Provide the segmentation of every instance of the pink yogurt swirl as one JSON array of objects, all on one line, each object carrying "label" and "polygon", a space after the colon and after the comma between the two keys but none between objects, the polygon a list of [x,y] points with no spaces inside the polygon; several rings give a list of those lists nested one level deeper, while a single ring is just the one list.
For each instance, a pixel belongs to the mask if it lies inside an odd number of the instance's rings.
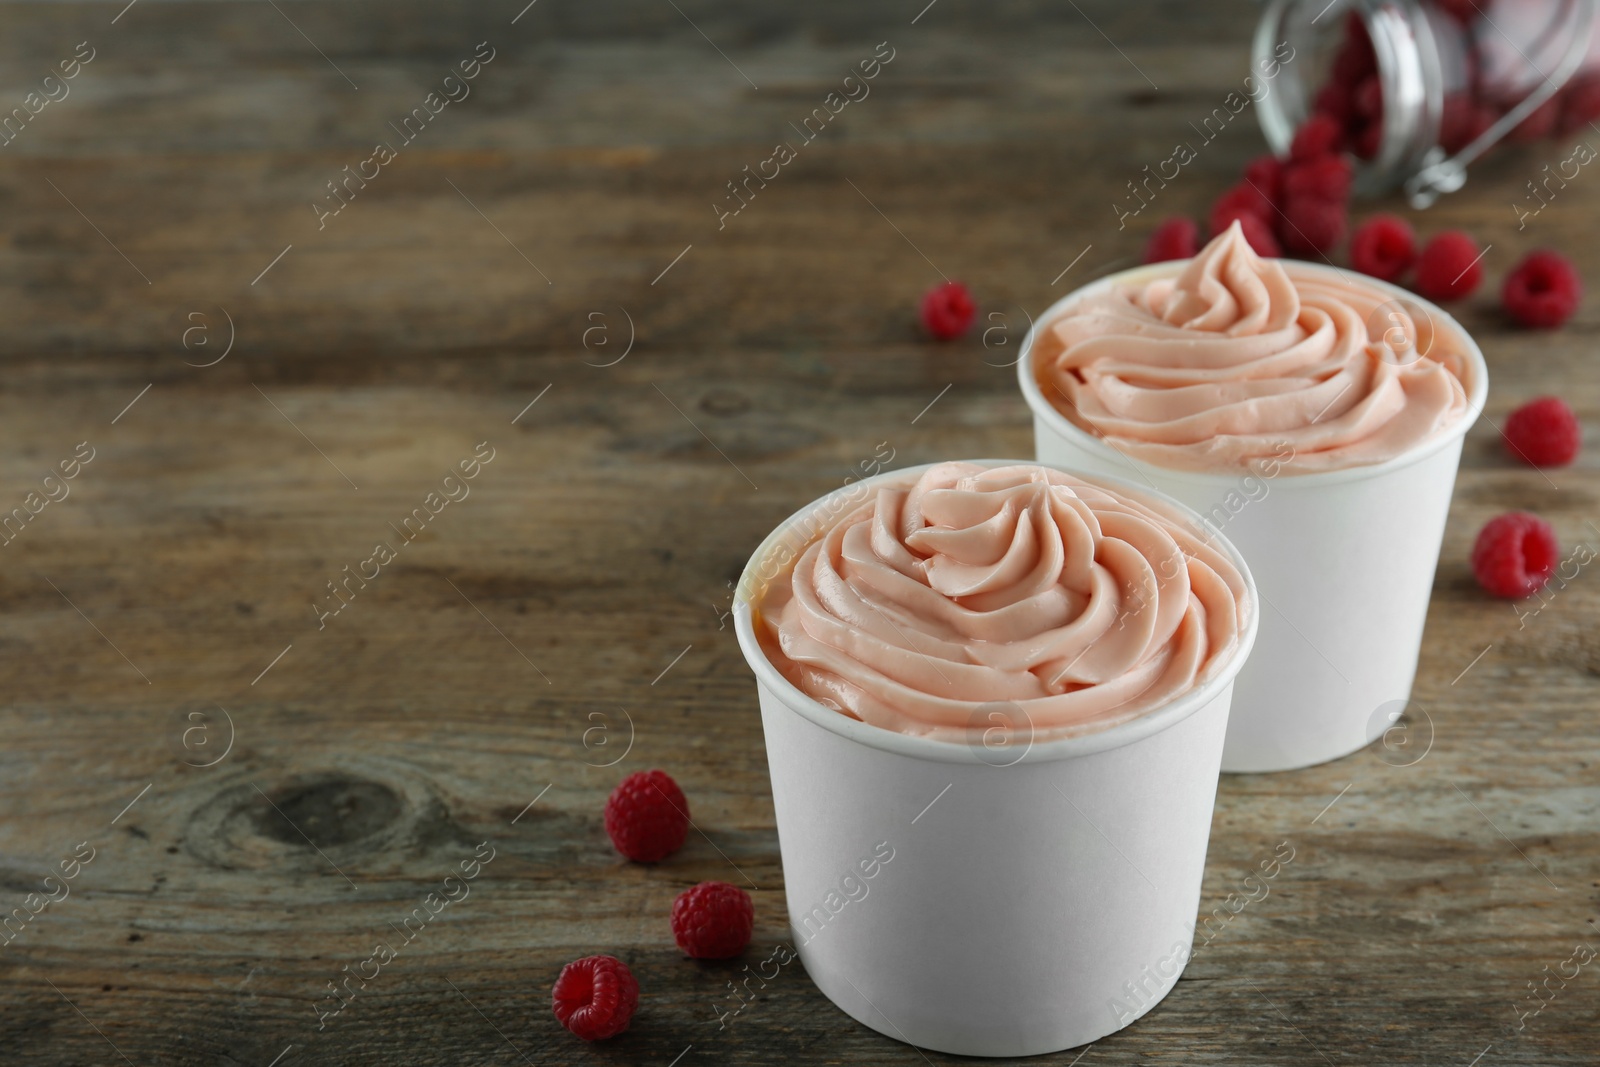
[{"label": "pink yogurt swirl", "polygon": [[1070,421],[1126,454],[1166,468],[1223,472],[1273,457],[1288,474],[1376,464],[1396,457],[1459,421],[1467,411],[1462,340],[1413,301],[1403,301],[1345,271],[1341,280],[1287,261],[1265,260],[1253,253],[1237,223],[1213,240],[1175,276],[1096,292],[1073,304],[1039,331],[1032,366],[1043,393]]},{"label": "pink yogurt swirl", "polygon": [[1149,711],[1207,680],[1237,649],[1253,610],[1245,579],[1226,554],[1176,509],[1038,465],[993,466],[946,462],[913,475],[872,484],[870,496],[829,520],[755,600],[755,630],[770,661],[794,685],[818,701],[868,723],[904,733],[972,743],[993,723],[989,711],[1004,704],[1013,727],[1041,740],[1102,729]]}]

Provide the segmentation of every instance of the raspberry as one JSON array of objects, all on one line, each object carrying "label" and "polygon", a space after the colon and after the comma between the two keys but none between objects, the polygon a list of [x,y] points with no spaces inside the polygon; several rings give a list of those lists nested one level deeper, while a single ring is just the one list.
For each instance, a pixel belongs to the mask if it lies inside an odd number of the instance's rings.
[{"label": "raspberry", "polygon": [[1471,294],[1481,282],[1482,272],[1478,246],[1470,236],[1460,231],[1446,231],[1436,236],[1423,248],[1417,261],[1414,288],[1423,296],[1438,301],[1457,299]]},{"label": "raspberry", "polygon": [[1282,185],[1284,198],[1304,197],[1334,201],[1345,201],[1349,197],[1353,168],[1345,157],[1335,154],[1289,163],[1283,170]]},{"label": "raspberry", "polygon": [[1600,118],[1600,75],[1584,75],[1574,79],[1564,89],[1561,95],[1563,102],[1559,129],[1562,134],[1573,132]]},{"label": "raspberry", "polygon": [[1355,113],[1367,119],[1381,118],[1383,111],[1382,85],[1376,73],[1369,75],[1358,84],[1353,95],[1352,102]]},{"label": "raspberry", "polygon": [[1232,220],[1243,214],[1251,214],[1264,219],[1270,219],[1275,213],[1272,202],[1264,192],[1248,183],[1242,181],[1228,188],[1213,204],[1208,221],[1213,236],[1227,229]]},{"label": "raspberry", "polygon": [[1312,197],[1289,197],[1283,208],[1284,218],[1280,220],[1278,235],[1285,249],[1292,254],[1308,258],[1315,255],[1325,255],[1343,240],[1347,222],[1346,209],[1344,203]]},{"label": "raspberry", "polygon": [[631,860],[650,863],[657,862],[679,849],[686,839],[690,824],[687,801],[678,785],[662,770],[632,773],[620,783],[608,798],[604,812],[605,828],[617,850]]},{"label": "raspberry", "polygon": [[1380,118],[1369,122],[1356,133],[1352,140],[1352,152],[1361,160],[1371,160],[1377,157],[1382,146],[1384,128]]},{"label": "raspberry", "polygon": [[1507,312],[1523,326],[1533,328],[1553,328],[1566,322],[1578,308],[1581,298],[1581,285],[1575,268],[1566,258],[1551,250],[1538,250],[1525,257],[1506,278],[1502,290],[1502,301]]},{"label": "raspberry", "polygon": [[1468,133],[1476,106],[1474,99],[1467,93],[1453,93],[1445,96],[1442,106],[1439,135],[1439,142],[1446,152],[1453,153],[1470,141]]},{"label": "raspberry", "polygon": [[924,297],[921,304],[921,317],[923,325],[933,337],[943,340],[953,339],[965,333],[974,319],[976,307],[965,286],[961,282],[948,281],[932,288]]},{"label": "raspberry", "polygon": [[1581,444],[1581,430],[1577,419],[1570,407],[1557,396],[1543,396],[1528,402],[1515,410],[1506,420],[1503,437],[1509,452],[1524,463],[1538,467],[1563,466],[1573,461],[1577,455]]},{"label": "raspberry", "polygon": [[1444,12],[1464,25],[1469,25],[1478,17],[1480,10],[1474,0],[1437,0],[1439,6]]},{"label": "raspberry", "polygon": [[1537,107],[1512,129],[1507,136],[1509,140],[1522,143],[1540,140],[1553,135],[1561,117],[1562,101],[1559,94],[1552,97]]},{"label": "raspberry", "polygon": [[1545,520],[1526,512],[1510,512],[1495,517],[1480,530],[1471,553],[1471,566],[1480,585],[1492,595],[1510,599],[1526,597],[1544,586],[1558,565],[1559,545],[1552,528]]},{"label": "raspberry", "polygon": [[1271,154],[1258,157],[1250,161],[1244,169],[1243,176],[1244,183],[1254,187],[1267,201],[1276,202],[1279,198],[1282,190],[1281,183],[1284,166],[1283,162]]},{"label": "raspberry", "polygon": [[1346,37],[1335,58],[1331,71],[1332,81],[1351,91],[1368,75],[1376,71],[1377,67],[1375,52],[1364,27],[1359,18],[1353,15],[1346,24]]},{"label": "raspberry", "polygon": [[1344,127],[1354,113],[1354,102],[1347,87],[1331,80],[1319,90],[1314,99],[1313,112],[1327,115]]},{"label": "raspberry", "polygon": [[709,881],[697,884],[679,895],[674,902],[671,914],[671,927],[678,946],[690,957],[702,959],[718,959],[734,957],[742,953],[750,941],[753,928],[753,904],[745,890],[725,882]]},{"label": "raspberry", "polygon": [[1446,98],[1441,119],[1440,144],[1447,153],[1453,154],[1475,140],[1497,120],[1498,116],[1493,109],[1464,96]]},{"label": "raspberry", "polygon": [[1414,231],[1407,222],[1395,215],[1381,214],[1372,217],[1355,230],[1351,240],[1350,255],[1352,266],[1367,275],[1391,282],[1397,281],[1411,266],[1416,256]]},{"label": "raspberry", "polygon": [[608,955],[595,955],[572,961],[563,967],[552,989],[552,1007],[557,1019],[571,1032],[588,1042],[609,1038],[625,1030],[637,1006],[639,989],[638,984],[628,967],[616,958]]},{"label": "raspberry", "polygon": [[1300,126],[1295,134],[1290,148],[1290,159],[1298,161],[1332,154],[1340,150],[1343,134],[1340,124],[1329,115],[1314,114]]},{"label": "raspberry", "polygon": [[1254,252],[1259,256],[1269,258],[1279,258],[1283,255],[1281,246],[1269,224],[1258,216],[1245,214],[1238,217],[1235,221],[1240,225],[1243,236]]},{"label": "raspberry", "polygon": [[1146,247],[1143,260],[1145,264],[1191,258],[1197,253],[1199,244],[1198,225],[1187,217],[1173,217],[1162,222],[1153,233]]}]

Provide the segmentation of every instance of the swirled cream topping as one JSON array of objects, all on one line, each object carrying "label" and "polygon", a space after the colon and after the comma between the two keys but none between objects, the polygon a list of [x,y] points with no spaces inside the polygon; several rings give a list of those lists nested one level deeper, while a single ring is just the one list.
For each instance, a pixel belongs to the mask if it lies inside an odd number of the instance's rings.
[{"label": "swirled cream topping", "polygon": [[771,663],[804,693],[845,714],[889,730],[973,743],[999,721],[1034,740],[1092,731],[1141,715],[1202,683],[1231,658],[1254,610],[1244,577],[1223,551],[1176,509],[1041,466],[944,463],[912,476],[873,484],[871,496],[828,518],[755,600],[755,629]]},{"label": "swirled cream topping", "polygon": [[1175,276],[1091,293],[1039,330],[1032,366],[1043,393],[1069,420],[1126,454],[1167,468],[1224,471],[1273,457],[1285,472],[1300,473],[1373,464],[1398,456],[1456,423],[1467,411],[1463,341],[1454,328],[1434,321],[1418,302],[1397,298],[1345,271],[1338,279],[1291,262],[1257,257],[1236,223],[1212,241]]}]

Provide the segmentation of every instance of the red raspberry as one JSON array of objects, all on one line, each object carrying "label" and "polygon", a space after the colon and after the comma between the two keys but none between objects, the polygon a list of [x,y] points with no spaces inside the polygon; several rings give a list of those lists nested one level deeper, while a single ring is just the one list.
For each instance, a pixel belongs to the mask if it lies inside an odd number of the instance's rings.
[{"label": "red raspberry", "polygon": [[1244,183],[1254,187],[1267,201],[1276,202],[1281,195],[1281,183],[1284,166],[1283,162],[1271,154],[1258,157],[1250,161],[1244,169],[1243,176]]},{"label": "red raspberry", "polygon": [[1360,160],[1371,160],[1376,158],[1382,147],[1384,129],[1382,120],[1371,120],[1352,137],[1352,151]]},{"label": "red raspberry", "polygon": [[750,941],[753,929],[753,905],[747,892],[726,882],[708,881],[697,884],[676,897],[671,914],[671,927],[678,946],[690,957],[702,959],[718,959],[734,957],[742,953]]},{"label": "red raspberry", "polygon": [[1290,197],[1283,207],[1284,217],[1279,220],[1278,235],[1285,249],[1291,254],[1307,258],[1326,255],[1343,240],[1347,223],[1347,213],[1344,203],[1313,197]]},{"label": "red raspberry", "polygon": [[1583,75],[1573,79],[1560,94],[1563,101],[1559,129],[1562,134],[1573,132],[1600,118],[1600,75]]},{"label": "red raspberry", "polygon": [[1331,72],[1333,81],[1351,91],[1366,76],[1376,71],[1377,67],[1375,52],[1362,22],[1353,12],[1346,23],[1344,41],[1335,57]]},{"label": "red raspberry", "polygon": [[921,319],[924,326],[933,337],[943,340],[953,339],[965,333],[975,317],[976,306],[966,288],[961,282],[949,281],[933,287],[924,297],[921,304]]},{"label": "red raspberry", "polygon": [[1577,309],[1581,300],[1582,290],[1577,272],[1569,260],[1554,251],[1538,250],[1525,257],[1504,280],[1502,299],[1506,311],[1523,326],[1533,328],[1554,328],[1566,322]]},{"label": "red raspberry", "polygon": [[1355,113],[1367,119],[1381,118],[1383,111],[1383,102],[1382,85],[1375,72],[1369,75],[1358,84],[1353,95],[1352,102]]},{"label": "red raspberry", "polygon": [[1173,217],[1162,222],[1153,233],[1146,247],[1143,260],[1145,264],[1191,258],[1197,253],[1199,245],[1198,225],[1187,217]]},{"label": "red raspberry", "polygon": [[1259,256],[1269,258],[1280,258],[1283,254],[1281,246],[1269,224],[1258,216],[1245,214],[1238,217],[1235,221],[1240,225],[1243,236],[1254,252]]},{"label": "red raspberry", "polygon": [[1480,530],[1471,553],[1471,566],[1480,585],[1492,595],[1510,599],[1526,597],[1544,586],[1558,565],[1559,544],[1552,528],[1545,520],[1526,512],[1509,512],[1493,518]]},{"label": "red raspberry", "polygon": [[1341,155],[1328,155],[1290,163],[1284,168],[1282,180],[1284,199],[1303,197],[1343,202],[1349,198],[1353,169],[1348,159]]},{"label": "red raspberry", "polygon": [[637,1006],[639,990],[638,983],[627,966],[613,956],[595,955],[573,961],[564,966],[552,988],[552,1007],[557,1019],[571,1032],[588,1042],[609,1038],[625,1030]]},{"label": "red raspberry", "polygon": [[1331,80],[1319,90],[1314,98],[1313,112],[1330,116],[1343,127],[1347,124],[1354,113],[1354,101],[1348,87]]},{"label": "red raspberry", "polygon": [[1498,114],[1495,110],[1464,96],[1446,98],[1441,120],[1440,144],[1446,152],[1453,154],[1475,140],[1497,120]]},{"label": "red raspberry", "polygon": [[1436,236],[1423,248],[1417,261],[1414,287],[1419,294],[1436,301],[1447,301],[1470,295],[1478,286],[1483,275],[1477,243],[1462,231],[1446,231]]},{"label": "red raspberry", "polygon": [[1503,438],[1511,455],[1529,465],[1539,467],[1563,466],[1576,459],[1581,443],[1581,430],[1575,414],[1563,400],[1554,396],[1543,396],[1528,402],[1515,410],[1508,418],[1504,427]]},{"label": "red raspberry", "polygon": [[1290,159],[1298,161],[1333,154],[1340,149],[1343,138],[1343,131],[1339,122],[1328,115],[1314,114],[1300,126],[1295,134],[1290,148]]},{"label": "red raspberry", "polygon": [[1245,182],[1241,182],[1229,188],[1213,203],[1208,220],[1212,237],[1226,230],[1233,220],[1241,215],[1248,214],[1269,220],[1275,213],[1272,203],[1262,191]]},{"label": "red raspberry", "polygon": [[1562,98],[1558,93],[1538,106],[1507,134],[1508,139],[1515,142],[1524,143],[1541,140],[1553,135],[1561,118]]},{"label": "red raspberry", "polygon": [[1351,240],[1350,253],[1352,267],[1366,274],[1390,282],[1397,281],[1412,265],[1416,257],[1414,231],[1406,221],[1394,215],[1380,214],[1372,217],[1355,230]]},{"label": "red raspberry", "polygon": [[1446,13],[1464,25],[1469,25],[1480,15],[1480,9],[1474,0],[1437,0],[1439,7]]},{"label": "red raspberry", "polygon": [[662,770],[632,773],[620,783],[608,798],[604,812],[605,828],[617,850],[631,860],[650,863],[657,862],[679,849],[686,839],[690,823],[687,801],[675,781]]},{"label": "red raspberry", "polygon": [[1440,146],[1452,154],[1469,141],[1468,132],[1477,105],[1468,93],[1452,93],[1444,97],[1441,113],[1439,138]]}]

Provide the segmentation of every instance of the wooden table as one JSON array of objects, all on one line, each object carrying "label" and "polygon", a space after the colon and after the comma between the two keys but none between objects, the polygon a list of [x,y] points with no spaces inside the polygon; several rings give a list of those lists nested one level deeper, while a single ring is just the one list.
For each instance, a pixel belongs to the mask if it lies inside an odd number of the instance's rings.
[{"label": "wooden table", "polygon": [[[2,149],[4,508],[62,489],[4,546],[0,868],[8,909],[54,894],[0,952],[0,1064],[943,1064],[848,1021],[793,967],[723,1030],[713,1011],[738,965],[685,962],[666,921],[674,894],[704,878],[752,882],[759,953],[787,939],[780,866],[753,683],[725,617],[731,581],[765,532],[887,444],[899,466],[958,456],[1031,455],[1031,426],[1008,364],[1028,312],[1134,257],[1159,216],[1200,214],[1262,142],[1248,112],[1121,232],[1112,203],[1244,77],[1255,6],[1007,3],[736,5],[498,0],[462,11],[419,2],[5,4],[3,104],[66,84]],[[1528,619],[1478,593],[1465,560],[1475,530],[1495,512],[1526,507],[1552,519],[1565,546],[1600,544],[1596,451],[1547,476],[1507,461],[1493,425],[1532,394],[1561,392],[1596,431],[1595,305],[1552,334],[1511,331],[1494,306],[1499,277],[1529,248],[1552,244],[1599,278],[1597,191],[1580,179],[1518,233],[1522,185],[1569,145],[1506,152],[1418,222],[1426,233],[1463,225],[1489,244],[1486,288],[1462,312],[1487,349],[1495,389],[1467,443],[1418,676],[1411,748],[1374,748],[1310,771],[1222,779],[1201,910],[1208,914],[1285,840],[1295,853],[1267,896],[1231,918],[1155,1014],[1060,1064],[1595,1064],[1600,971],[1589,965],[1518,1029],[1535,983],[1599,939],[1599,580],[1588,570]],[[659,867],[621,862],[601,827],[604,796],[626,772],[663,766],[685,787],[701,834]],[[627,960],[645,992],[631,1030],[585,1047],[552,1019],[549,986],[564,961],[603,950]],[[494,859],[320,1031],[329,995],[483,841]],[[972,285],[987,317],[956,344],[918,339],[915,302],[944,273]],[[797,129],[883,41],[893,60],[810,142]],[[760,168],[780,140],[801,144],[736,216],[727,184]],[[492,457],[468,483],[444,478],[477,451]],[[68,82],[42,80],[76,52],[93,57]],[[76,454],[93,456],[67,483],[43,477]],[[444,81],[479,54],[473,80]]]}]

